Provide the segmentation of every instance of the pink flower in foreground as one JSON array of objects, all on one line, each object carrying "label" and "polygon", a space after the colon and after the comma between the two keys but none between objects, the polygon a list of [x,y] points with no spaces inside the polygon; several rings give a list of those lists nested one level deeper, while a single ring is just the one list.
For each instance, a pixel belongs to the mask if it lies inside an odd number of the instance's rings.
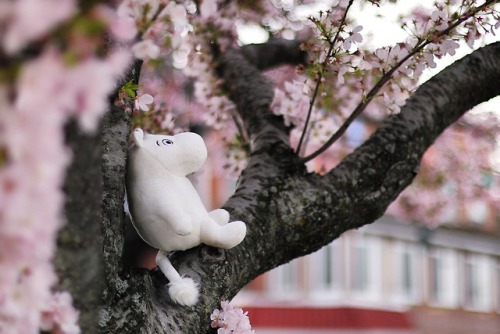
[{"label": "pink flower in foreground", "polygon": [[154,59],[158,58],[160,54],[160,48],[150,40],[145,39],[139,42],[138,42],[132,46],[132,53],[133,51],[135,57],[141,59],[149,58]]},{"label": "pink flower in foreground", "polygon": [[110,28],[111,31],[116,38],[123,41],[127,41],[131,40],[135,37],[137,33],[137,29],[136,25],[135,20],[129,17],[116,17],[111,21]]},{"label": "pink flower in foreground", "polygon": [[201,2],[200,9],[201,17],[206,18],[216,13],[217,11],[217,1],[215,0],[204,0]]},{"label": "pink flower in foreground", "polygon": [[[80,334],[77,323],[78,313],[71,304],[71,297],[66,292],[53,295],[51,291],[57,280],[52,261],[56,245],[57,232],[63,223],[64,199],[63,187],[65,172],[72,156],[64,141],[64,127],[70,118],[76,118],[84,131],[96,130],[100,118],[107,108],[109,95],[116,86],[116,79],[131,61],[129,51],[111,51],[107,57],[90,57],[82,59],[68,66],[57,46],[47,43],[40,54],[28,60],[19,60],[21,66],[16,81],[9,83],[3,82],[0,87],[0,147],[8,153],[8,164],[0,163],[0,259],[0,316],[0,333],[39,333],[41,328],[53,334]],[[5,46],[7,35],[13,31],[24,39],[19,47],[50,32],[62,17],[60,5],[66,12],[74,1],[58,1],[40,0],[37,15],[51,22],[51,27],[35,23],[26,30],[20,24],[34,13],[23,13],[23,18],[16,16],[3,16],[10,18],[9,25],[5,31],[0,31],[0,46]],[[21,0],[17,2],[12,2],[12,6],[28,5],[38,1]],[[48,9],[59,12],[48,18],[45,14]],[[12,102],[9,95],[11,91],[16,93]],[[33,31],[38,31],[39,35],[32,35]]]},{"label": "pink flower in foreground", "polygon": [[214,328],[220,327],[223,326],[224,312],[218,309],[215,309],[211,315],[210,318],[212,320],[211,327]]},{"label": "pink flower in foreground", "polygon": [[80,334],[81,332],[77,324],[78,318],[78,313],[72,306],[72,299],[70,294],[66,292],[61,293],[55,293],[47,309],[42,316],[42,326],[43,330],[53,330],[57,334]]},{"label": "pink flower in foreground", "polygon": [[235,307],[228,302],[230,301],[221,301],[221,309],[215,309],[210,317],[212,321],[211,326],[213,328],[218,328],[217,333],[220,334],[253,334],[254,332],[251,328],[249,319],[247,315],[247,312],[243,312],[242,308]]},{"label": "pink flower in foreground", "polygon": [[65,19],[69,18],[76,11],[76,5],[74,0],[16,0],[10,8],[10,19],[3,36],[2,45],[7,53],[12,54],[22,49],[27,43],[44,35]]},{"label": "pink flower in foreground", "polygon": [[174,2],[169,2],[160,14],[160,18],[169,17],[174,24],[177,30],[181,30],[188,24],[186,9],[183,5],[179,5]]}]

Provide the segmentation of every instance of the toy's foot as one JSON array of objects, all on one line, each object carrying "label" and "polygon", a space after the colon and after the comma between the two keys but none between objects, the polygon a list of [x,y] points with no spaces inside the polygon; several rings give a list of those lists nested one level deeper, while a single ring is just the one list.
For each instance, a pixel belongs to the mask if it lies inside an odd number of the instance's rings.
[{"label": "toy's foot", "polygon": [[241,221],[234,221],[222,226],[202,226],[202,233],[203,237],[201,241],[205,244],[211,246],[220,248],[229,249],[234,247],[241,243],[245,237],[246,233],[246,224]]},{"label": "toy's foot", "polygon": [[178,280],[168,283],[169,289],[169,294],[172,300],[180,305],[191,306],[196,304],[198,300],[199,294],[198,287],[197,283],[190,278],[185,277]]},{"label": "toy's foot", "polygon": [[224,229],[228,231],[228,235],[230,235],[230,244],[228,248],[231,248],[236,246],[242,242],[246,235],[246,229],[247,231],[246,225],[244,222],[240,221],[234,221],[224,226]]}]

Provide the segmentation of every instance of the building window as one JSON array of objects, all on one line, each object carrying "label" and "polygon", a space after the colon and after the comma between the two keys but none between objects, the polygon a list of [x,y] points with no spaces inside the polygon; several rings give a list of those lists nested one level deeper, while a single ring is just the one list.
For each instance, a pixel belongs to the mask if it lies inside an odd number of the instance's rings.
[{"label": "building window", "polygon": [[497,307],[497,311],[500,312],[500,258],[497,258],[496,261],[496,291],[497,301],[496,299]]},{"label": "building window", "polygon": [[298,258],[288,263],[278,267],[269,272],[269,279],[267,280],[269,293],[275,297],[281,299],[292,299],[300,295],[302,290],[301,277],[302,258]]},{"label": "building window", "polygon": [[429,260],[429,300],[431,304],[444,307],[456,307],[458,300],[458,260],[456,252],[450,249],[440,248],[431,250]]},{"label": "building window", "polygon": [[364,291],[368,289],[369,278],[368,269],[369,264],[368,261],[368,245],[362,242],[358,242],[353,246],[352,253],[352,262],[351,273],[352,271],[351,280],[353,289],[359,291]]},{"label": "building window", "polygon": [[411,269],[413,261],[409,252],[405,250],[401,255],[401,271],[400,284],[402,292],[406,295],[410,295],[413,289],[414,285],[414,278],[413,273]]},{"label": "building window", "polygon": [[396,300],[404,303],[408,303],[412,304],[416,302],[418,297],[419,285],[419,281],[418,274],[419,276],[418,263],[419,259],[417,246],[413,244],[405,242],[397,242],[395,245],[395,280],[394,291]]},{"label": "building window", "polygon": [[488,256],[476,254],[467,254],[465,257],[463,271],[464,269],[464,276],[463,299],[465,308],[473,310],[486,311],[490,310],[492,302],[491,297],[493,292],[492,287],[491,277],[493,277],[491,269],[491,262]]},{"label": "building window", "polygon": [[344,242],[343,238],[339,238],[332,243],[322,248],[318,251],[310,256],[309,280],[310,284],[310,290],[314,298],[324,299],[333,297],[331,296],[342,292],[343,285],[344,263],[343,259],[344,255],[343,246],[344,248]]},{"label": "building window", "polygon": [[360,233],[354,233],[350,235],[350,256],[348,264],[350,265],[349,276],[350,289],[354,297],[358,297],[361,299],[373,301],[379,299],[381,295],[381,240],[374,236],[367,236]]}]

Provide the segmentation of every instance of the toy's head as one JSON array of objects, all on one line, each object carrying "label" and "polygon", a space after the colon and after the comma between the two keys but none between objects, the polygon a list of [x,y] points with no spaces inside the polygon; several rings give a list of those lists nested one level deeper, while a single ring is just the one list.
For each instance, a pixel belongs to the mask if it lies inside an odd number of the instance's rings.
[{"label": "toy's head", "polygon": [[139,128],[134,130],[133,135],[134,142],[138,150],[145,150],[153,157],[167,170],[175,174],[182,175],[187,175],[200,169],[207,157],[207,149],[201,136],[195,133],[189,132],[180,133],[174,136],[156,135],[144,133],[142,129]]}]

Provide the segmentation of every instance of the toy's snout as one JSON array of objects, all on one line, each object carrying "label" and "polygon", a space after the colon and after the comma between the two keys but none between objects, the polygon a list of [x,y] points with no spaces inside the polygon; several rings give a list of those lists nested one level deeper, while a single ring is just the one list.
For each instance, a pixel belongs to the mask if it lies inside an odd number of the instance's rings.
[{"label": "toy's snout", "polygon": [[180,161],[183,167],[183,169],[186,175],[194,172],[200,169],[207,158],[207,150],[206,146],[202,137],[195,133],[189,132],[185,132],[175,135],[173,138],[173,145],[179,145],[178,147],[182,150],[180,156]]}]

